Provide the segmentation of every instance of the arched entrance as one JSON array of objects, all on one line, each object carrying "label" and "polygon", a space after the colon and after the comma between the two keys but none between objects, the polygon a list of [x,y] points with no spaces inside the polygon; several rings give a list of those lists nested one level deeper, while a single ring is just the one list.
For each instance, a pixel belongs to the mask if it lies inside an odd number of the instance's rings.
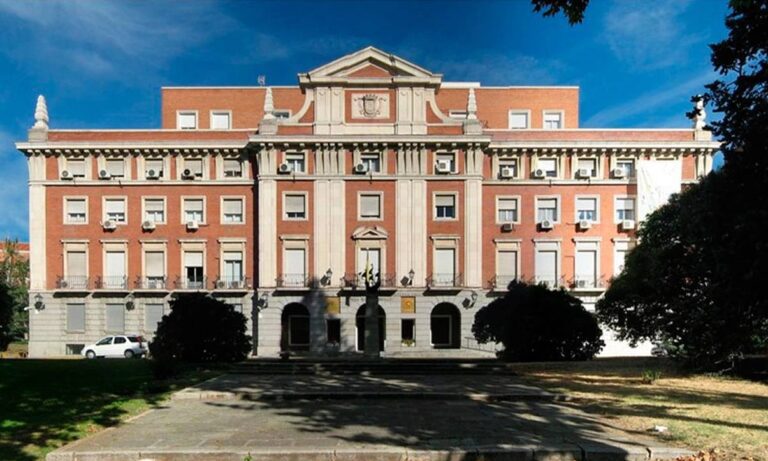
[{"label": "arched entrance", "polygon": [[309,350],[310,340],[310,315],[307,307],[299,303],[292,303],[284,306],[281,318],[281,351],[287,351],[291,350],[298,351],[304,351]]},{"label": "arched entrance", "polygon": [[461,314],[458,308],[454,305],[450,303],[440,303],[433,308],[430,318],[431,334],[431,342],[434,348],[451,348],[456,349],[460,348]]},{"label": "arched entrance", "polygon": [[[364,351],[365,347],[365,316],[366,306],[362,305],[358,310],[356,314],[356,335],[357,351]],[[384,350],[386,327],[385,329],[386,317],[384,309],[380,306],[378,306],[378,325],[379,347],[380,352]]]}]

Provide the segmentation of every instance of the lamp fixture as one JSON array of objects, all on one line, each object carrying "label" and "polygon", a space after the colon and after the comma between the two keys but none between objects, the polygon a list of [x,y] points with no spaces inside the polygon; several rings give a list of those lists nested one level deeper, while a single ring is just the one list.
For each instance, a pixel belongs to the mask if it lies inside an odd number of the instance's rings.
[{"label": "lamp fixture", "polygon": [[35,301],[34,305],[34,309],[38,311],[43,309],[45,308],[45,304],[43,302],[43,298],[41,294],[37,293],[34,297],[34,301]]},{"label": "lamp fixture", "polygon": [[260,295],[260,296],[257,301],[257,306],[261,309],[265,309],[268,307],[269,295],[269,294],[265,292]]},{"label": "lamp fixture", "polygon": [[333,273],[331,269],[332,268],[328,268],[324,275],[321,279],[321,285],[326,286],[330,284],[331,282],[332,277]]}]

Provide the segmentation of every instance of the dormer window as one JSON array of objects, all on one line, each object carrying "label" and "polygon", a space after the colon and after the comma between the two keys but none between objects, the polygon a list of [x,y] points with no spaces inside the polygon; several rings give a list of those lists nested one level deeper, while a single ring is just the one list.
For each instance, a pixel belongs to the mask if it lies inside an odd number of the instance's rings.
[{"label": "dormer window", "polygon": [[560,111],[552,111],[550,112],[544,112],[543,117],[543,129],[563,129],[563,113]]},{"label": "dormer window", "polygon": [[460,120],[464,120],[467,119],[468,112],[465,110],[450,110],[449,113],[449,118],[454,119]]},{"label": "dormer window", "polygon": [[231,111],[211,111],[210,128],[213,130],[227,130],[231,129]]},{"label": "dormer window", "polygon": [[511,110],[508,115],[509,129],[525,129],[529,128],[529,111],[523,111]]},{"label": "dormer window", "polygon": [[192,130],[197,129],[197,111],[179,111],[177,114],[177,129],[184,130]]},{"label": "dormer window", "polygon": [[276,119],[284,120],[290,118],[291,116],[291,111],[289,110],[274,110],[273,113]]}]

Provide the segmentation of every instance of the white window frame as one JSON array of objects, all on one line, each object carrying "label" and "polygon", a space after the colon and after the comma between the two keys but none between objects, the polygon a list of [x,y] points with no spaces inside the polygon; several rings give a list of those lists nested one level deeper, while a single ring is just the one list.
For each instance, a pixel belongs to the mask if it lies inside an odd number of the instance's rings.
[{"label": "white window frame", "polygon": [[123,208],[125,217],[124,221],[115,221],[116,225],[129,225],[129,217],[128,200],[127,196],[102,196],[102,223],[108,221],[107,213],[107,209],[106,205],[108,201],[122,200],[123,204]]},{"label": "white window frame", "polygon": [[[381,191],[358,191],[357,198],[357,214],[358,220],[363,221],[384,221],[384,193]],[[379,212],[377,217],[364,217],[362,213],[362,196],[378,196],[379,200]]]},{"label": "white window frame", "polygon": [[[521,177],[522,167],[522,157],[518,155],[499,155],[494,157],[494,175],[495,179],[501,180],[518,179]],[[513,161],[515,165],[515,175],[511,178],[502,178],[501,173],[502,169],[509,166]]]},{"label": "white window frame", "polygon": [[[508,130],[516,130],[531,129],[531,109],[508,109]],[[526,127],[512,127],[511,122],[511,116],[514,114],[526,114]]]},{"label": "white window frame", "polygon": [[589,221],[593,224],[599,224],[601,220],[601,215],[600,208],[601,204],[599,195],[574,195],[574,219],[577,224],[580,220],[579,218],[578,199],[595,199],[595,219]]},{"label": "white window frame", "polygon": [[[538,156],[535,163],[536,165],[535,169],[542,169],[545,173],[544,179],[558,179],[561,177],[562,167],[561,162],[559,157],[555,156]],[[546,174],[546,170],[540,167],[540,162],[543,160],[553,160],[555,165],[555,172],[554,176],[550,176]]]},{"label": "white window frame", "polygon": [[148,278],[147,261],[147,253],[163,253],[163,275],[167,283],[168,275],[168,254],[165,243],[153,242],[142,244],[142,250],[141,255],[142,259],[141,264],[141,276],[144,280]]},{"label": "white window frame", "polygon": [[[228,180],[241,180],[246,178],[245,169],[245,163],[242,158],[238,157],[228,156],[224,156],[221,160],[221,171],[219,175],[221,179]],[[226,176],[227,169],[226,168],[227,161],[236,161],[240,166],[240,176]]]},{"label": "white window frame", "polygon": [[[282,217],[284,221],[309,221],[309,209],[308,192],[304,191],[284,191],[282,194]],[[297,196],[302,195],[304,198],[304,218],[295,218],[287,216],[286,205],[286,198],[289,196]]]},{"label": "white window frame", "polygon": [[539,201],[543,199],[556,199],[556,218],[554,224],[561,224],[562,208],[562,201],[560,195],[536,195],[534,205],[535,203],[535,220],[536,224],[540,224],[539,215]]},{"label": "white window frame", "polygon": [[[546,109],[542,111],[542,129],[547,130],[560,130],[565,128],[565,110],[550,109]],[[560,117],[560,128],[546,128],[546,116],[549,114],[558,114]]]},{"label": "white window frame", "polygon": [[540,276],[538,274],[536,264],[536,256],[539,251],[552,251],[556,252],[556,261],[555,268],[556,272],[555,277],[555,285],[558,286],[563,278],[562,265],[562,260],[563,258],[561,240],[559,239],[534,239],[534,262],[533,266],[534,282],[539,283]]},{"label": "white window frame", "polygon": [[637,197],[634,195],[615,195],[613,199],[613,218],[614,224],[619,224],[624,220],[618,219],[618,211],[619,209],[617,205],[619,199],[632,199],[634,207],[633,206],[634,216],[633,221],[637,221],[638,212]]},{"label": "white window frame", "polygon": [[[613,273],[613,278],[619,275],[621,271],[617,271],[619,265],[617,260],[619,252],[625,252],[624,258],[635,247],[635,243],[632,239],[626,238],[617,238],[613,240],[614,244],[613,249],[613,265],[612,269]],[[621,263],[622,268],[625,266],[625,258]]]},{"label": "white window frame", "polygon": [[[220,201],[220,221],[222,225],[246,225],[246,196],[221,196]],[[239,200],[241,204],[241,221],[237,222],[229,222],[225,220],[224,203],[228,200]]]},{"label": "white window frame", "polygon": [[376,156],[378,160],[378,171],[372,171],[369,167],[367,170],[367,174],[384,174],[385,170],[384,161],[384,156],[382,151],[374,150],[367,150],[359,153],[358,159],[359,163],[367,165],[369,164],[364,157],[371,157]]},{"label": "white window frame", "polygon": [[[199,127],[199,115],[197,110],[176,110],[176,130],[197,130]],[[194,127],[190,128],[181,128],[181,117],[186,115],[194,115],[195,119],[195,123]]]},{"label": "white window frame", "polygon": [[595,155],[584,155],[580,156],[574,156],[572,163],[572,175],[574,179],[583,179],[577,176],[579,168],[579,162],[583,160],[589,160],[594,162],[594,168],[592,174],[589,178],[592,179],[600,179],[603,177],[602,172],[602,157]]},{"label": "white window frame", "polygon": [[[103,169],[109,173],[111,178],[117,178],[122,180],[126,180],[130,179],[130,162],[126,161],[129,159],[122,157],[109,156],[111,157],[101,157],[99,164],[99,169]],[[122,162],[123,176],[113,176],[109,168],[109,162]]]},{"label": "white window frame", "polygon": [[91,165],[90,158],[86,157],[61,157],[64,159],[63,166],[63,170],[67,170],[71,174],[72,174],[72,170],[69,164],[74,161],[78,162],[83,161],[83,176],[77,176],[71,175],[75,179],[91,179]]},{"label": "white window frame", "polygon": [[[283,162],[291,166],[291,174],[300,174],[298,175],[308,174],[308,157],[307,152],[299,150],[288,150],[283,153]],[[303,159],[303,167],[302,171],[297,171],[293,168],[293,164],[289,160],[289,156],[301,156]]]},{"label": "white window frame", "polygon": [[141,173],[143,176],[136,179],[143,180],[148,180],[147,175],[148,170],[150,169],[148,165],[148,161],[161,161],[162,165],[161,175],[156,179],[152,181],[168,179],[169,171],[169,163],[167,157],[161,156],[149,156],[141,158]]},{"label": "white window frame", "polygon": [[180,196],[181,224],[185,225],[190,221],[186,219],[186,211],[185,202],[188,200],[202,200],[203,204],[202,216],[202,220],[197,223],[200,225],[207,224],[207,196]]},{"label": "white window frame", "polygon": [[87,279],[90,278],[90,250],[87,241],[71,241],[69,242],[63,242],[63,254],[62,252],[63,259],[62,263],[63,267],[63,274],[64,278],[70,277],[70,270],[67,263],[67,254],[71,252],[74,253],[85,253],[85,273],[84,277]]},{"label": "white window frame", "polygon": [[[221,131],[232,130],[232,110],[216,109],[218,110],[211,110],[209,113],[209,129],[212,130]],[[218,115],[218,116],[226,114],[228,118],[228,126],[225,128],[213,128],[213,120],[214,116]]]},{"label": "white window frame", "polygon": [[[110,272],[107,267],[108,259],[107,254],[111,252],[120,253],[124,253],[124,258],[123,277],[125,277],[125,282],[129,283],[128,278],[129,274],[128,270],[130,265],[129,260],[129,254],[127,244],[122,242],[116,242],[104,241],[102,244],[102,277],[106,278],[108,273]],[[113,288],[115,287],[110,287],[105,284],[106,288]]]},{"label": "white window frame", "polygon": [[[87,225],[89,222],[89,196],[63,196],[63,223],[69,225]],[[82,222],[73,222],[69,221],[68,204],[69,200],[85,200],[85,220]]]},{"label": "white window frame", "polygon": [[[432,195],[432,215],[434,221],[458,221],[460,216],[459,211],[459,193],[455,191],[434,191]],[[454,200],[454,217],[450,218],[446,217],[437,217],[437,206],[436,201],[438,196],[447,196],[449,195],[453,196]]]},{"label": "white window frame", "polygon": [[575,248],[574,246],[573,263],[573,276],[574,280],[578,280],[579,274],[577,273],[578,255],[579,251],[591,251],[595,253],[594,272],[594,286],[586,289],[593,289],[598,288],[601,280],[601,242],[600,238],[574,238]]},{"label": "white window frame", "polygon": [[[497,225],[509,223],[514,224],[521,224],[522,204],[522,200],[520,195],[497,195],[495,198],[495,221]],[[516,200],[516,220],[512,221],[501,221],[499,218],[500,204],[500,200]]]},{"label": "white window frame", "polygon": [[516,280],[522,280],[521,267],[521,241],[518,239],[495,240],[496,248],[495,248],[494,271],[494,276],[498,278],[501,275],[508,275],[506,274],[500,274],[499,269],[500,253],[507,252],[516,252],[516,259],[515,276]]},{"label": "white window frame", "polygon": [[453,150],[438,150],[434,152],[433,174],[442,174],[437,172],[437,165],[439,161],[439,157],[444,156],[452,156],[451,164],[452,166],[450,174],[458,174],[459,169],[458,162],[458,155],[457,151]]},{"label": "white window frame", "polygon": [[179,276],[184,285],[188,283],[186,270],[187,266],[185,264],[185,253],[202,253],[202,271],[201,282],[203,282],[203,288],[205,288],[205,282],[207,279],[208,271],[207,246],[203,243],[199,243],[183,242],[180,248],[180,272]]},{"label": "white window frame", "polygon": [[623,179],[632,179],[636,178],[637,166],[637,159],[633,157],[616,157],[613,161],[613,168],[619,169],[619,163],[630,162],[632,163],[632,168],[631,174],[625,176]]},{"label": "white window frame", "polygon": [[191,170],[191,168],[187,168],[187,162],[193,160],[199,160],[201,164],[200,176],[195,175],[195,180],[200,180],[207,179],[208,161],[208,156],[185,156],[181,158],[181,163],[180,167],[177,172],[178,178],[183,179],[183,174],[184,170],[189,169]]},{"label": "white window frame", "polygon": [[143,196],[141,202],[142,209],[141,210],[142,222],[148,221],[146,214],[146,204],[147,200],[161,200],[163,204],[163,221],[153,221],[153,223],[159,225],[168,223],[168,217],[167,200],[165,196]]}]

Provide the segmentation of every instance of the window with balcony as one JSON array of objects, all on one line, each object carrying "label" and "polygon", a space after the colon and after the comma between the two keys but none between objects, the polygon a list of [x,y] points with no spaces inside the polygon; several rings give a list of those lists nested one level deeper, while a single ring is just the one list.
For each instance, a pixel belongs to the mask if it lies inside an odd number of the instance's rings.
[{"label": "window with balcony", "polygon": [[125,198],[106,198],[104,201],[104,221],[112,221],[118,223],[126,223],[126,202]]},{"label": "window with balcony", "polygon": [[126,288],[126,270],[127,266],[126,259],[126,255],[125,251],[107,251],[105,255],[104,274],[101,288],[124,289]]},{"label": "window with balcony", "polygon": [[303,220],[307,219],[306,206],[306,195],[302,194],[286,194],[284,197],[284,219],[289,220]]},{"label": "window with balcony", "polygon": [[223,223],[228,224],[240,224],[244,222],[243,207],[243,199],[237,198],[224,198],[222,201],[222,213]]},{"label": "window with balcony", "polygon": [[381,272],[381,248],[358,248],[358,261],[357,265],[358,269],[358,274],[363,274],[367,268],[371,268],[373,275]]},{"label": "window with balcony", "polygon": [[535,279],[536,283],[542,283],[550,287],[554,287],[558,286],[560,277],[558,267],[559,253],[559,249],[551,247],[553,245],[542,245],[536,247],[535,258]]},{"label": "window with balcony", "polygon": [[577,162],[577,168],[576,175],[581,177],[597,178],[597,159],[593,158],[580,158]]},{"label": "window with balcony", "polygon": [[291,173],[306,173],[306,160],[304,152],[289,152],[285,154],[285,163],[289,165]]},{"label": "window with balcony", "polygon": [[165,223],[165,200],[161,198],[144,198],[144,220],[158,224]]},{"label": "window with balcony", "polygon": [[625,220],[635,220],[635,199],[630,197],[619,197],[615,199],[615,218],[618,223]]},{"label": "window with balcony", "polygon": [[435,219],[441,220],[449,220],[456,219],[456,194],[435,194],[435,211],[434,213]]},{"label": "window with balcony", "polygon": [[598,199],[594,197],[576,197],[576,220],[579,221],[585,220],[594,223],[598,222]]},{"label": "window with balcony", "polygon": [[146,304],[144,307],[144,330],[149,333],[153,333],[157,330],[157,326],[160,322],[164,314],[164,305],[160,303]]},{"label": "window with balcony", "polygon": [[185,158],[184,161],[183,175],[188,171],[189,175],[195,178],[203,178],[203,159],[199,158]]},{"label": "window with balcony", "polygon": [[552,178],[558,177],[558,162],[556,158],[541,158],[537,160],[537,168],[543,171],[545,177]]},{"label": "window with balcony", "polygon": [[518,223],[518,199],[516,198],[499,197],[497,200],[497,223]]},{"label": "window with balcony", "polygon": [[84,251],[70,251],[65,252],[65,276],[61,283],[61,288],[80,289],[87,288],[87,279],[88,275],[87,266],[87,253]]},{"label": "window with balcony", "polygon": [[555,223],[559,221],[559,206],[557,198],[536,198],[536,209],[537,223],[541,223],[544,221]]},{"label": "window with balcony", "polygon": [[527,129],[529,126],[529,111],[513,111],[515,110],[509,112],[508,119],[508,125],[510,129]]},{"label": "window with balcony", "polygon": [[213,111],[211,113],[210,128],[214,130],[227,130],[231,129],[231,112],[227,111]]},{"label": "window with balcony", "polygon": [[204,268],[204,253],[199,251],[185,251],[183,256],[184,268],[184,284],[183,288],[188,289],[205,289]]},{"label": "window with balcony", "polygon": [[509,249],[498,249],[496,257],[497,268],[496,271],[496,287],[506,289],[510,283],[518,278],[518,251]]},{"label": "window with balcony", "polygon": [[553,111],[551,112],[544,112],[543,117],[543,129],[563,129],[563,113],[558,111]]},{"label": "window with balcony", "polygon": [[85,304],[81,303],[68,303],[66,307],[66,331],[70,333],[74,332],[79,333],[85,332],[86,323],[85,320]]},{"label": "window with balcony", "polygon": [[106,160],[105,164],[105,168],[108,173],[112,178],[116,178],[120,179],[125,177],[125,161],[122,159],[110,159],[112,158]]},{"label": "window with balcony", "polygon": [[85,159],[80,158],[76,159],[71,158],[66,160],[66,169],[70,174],[74,178],[86,178],[86,163]]},{"label": "window with balcony", "polygon": [[626,257],[632,247],[632,242],[627,240],[628,241],[617,240],[614,245],[613,268],[613,275],[616,276],[620,275],[624,268],[625,264]]},{"label": "window with balcony", "polygon": [[185,198],[183,201],[183,210],[184,222],[187,223],[193,222],[200,223],[204,222],[204,199],[200,198]]},{"label": "window with balcony", "polygon": [[240,159],[232,158],[225,158],[223,162],[223,170],[225,178],[243,178],[243,168],[242,163]]},{"label": "window with balcony", "polygon": [[361,220],[376,220],[381,219],[382,215],[381,210],[381,194],[361,194],[359,197],[359,216]]},{"label": "window with balcony", "polygon": [[82,224],[87,223],[87,200],[84,198],[67,198],[65,202],[65,215],[67,224]]},{"label": "window with balcony", "polygon": [[287,287],[302,287],[306,286],[307,277],[306,266],[306,250],[303,248],[285,248],[283,256],[283,267],[282,286]]},{"label": "window with balcony", "polygon": [[166,289],[165,258],[165,253],[161,251],[146,251],[144,255],[144,261],[145,265],[143,285],[142,288],[149,289]]},{"label": "window with balcony", "polygon": [[192,130],[197,129],[197,111],[179,111],[177,114],[177,129],[184,130]]},{"label": "window with balcony", "polygon": [[121,303],[108,303],[105,307],[105,329],[106,333],[121,334],[125,333],[125,306]]},{"label": "window with balcony", "polygon": [[457,286],[456,269],[456,248],[435,248],[434,253],[433,269],[432,286]]},{"label": "window with balcony", "polygon": [[223,255],[223,274],[222,279],[228,288],[239,288],[244,276],[243,271],[243,252],[226,251]]},{"label": "window with balcony", "polygon": [[145,177],[151,177],[164,178],[164,160],[161,158],[147,158],[144,163],[145,165]]},{"label": "window with balcony", "polygon": [[574,288],[593,288],[597,287],[598,276],[597,272],[598,250],[598,243],[594,242],[577,242],[576,248],[575,265],[575,279]]}]

